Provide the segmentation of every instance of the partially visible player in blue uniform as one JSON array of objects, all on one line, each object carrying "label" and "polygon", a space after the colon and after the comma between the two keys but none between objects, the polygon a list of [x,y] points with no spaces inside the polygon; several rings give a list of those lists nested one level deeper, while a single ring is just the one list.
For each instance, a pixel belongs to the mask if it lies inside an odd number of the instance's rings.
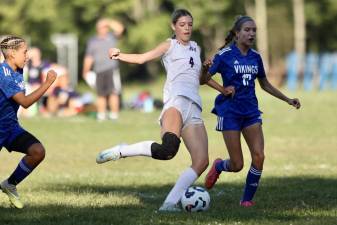
[{"label": "partially visible player in blue uniform", "polygon": [[28,59],[27,54],[27,43],[21,38],[13,36],[9,36],[2,40],[0,44],[1,51],[4,55],[5,61],[0,64],[0,148],[5,147],[9,152],[14,151],[26,154],[22,159],[12,174],[0,184],[0,187],[4,193],[8,195],[10,202],[17,208],[23,208],[23,204],[20,199],[16,189],[16,186],[33,171],[45,157],[45,150],[39,140],[20,126],[18,122],[17,113],[20,105],[25,108],[27,108],[38,100],[47,90],[56,79],[56,73],[52,70],[47,73],[46,81],[42,83],[40,87],[29,95],[25,96],[25,85],[23,77],[23,68]]},{"label": "partially visible player in blue uniform", "polygon": [[[264,160],[264,143],[261,114],[258,107],[258,102],[255,93],[255,79],[257,78],[262,89],[274,96],[284,101],[298,109],[300,106],[300,101],[296,98],[290,99],[270,84],[266,77],[262,60],[260,54],[251,48],[256,38],[256,26],[254,20],[247,16],[239,16],[235,22],[233,27],[226,38],[226,43],[214,57],[213,62],[205,61],[201,82],[213,87],[210,77],[217,73],[221,74],[224,86],[234,86],[235,90],[235,94],[233,98],[219,94],[215,101],[215,106],[212,112],[217,115],[218,122],[215,130],[222,132],[223,136],[229,155],[229,159],[223,160],[218,158],[214,162],[206,177],[205,186],[209,189],[213,187],[222,171],[231,172],[239,172],[243,167],[243,157],[240,139],[242,133],[251,153],[252,161],[250,169],[247,176],[244,192],[240,204],[246,208],[255,204],[252,200],[257,189],[262,172]],[[233,41],[232,45],[226,46]]]}]

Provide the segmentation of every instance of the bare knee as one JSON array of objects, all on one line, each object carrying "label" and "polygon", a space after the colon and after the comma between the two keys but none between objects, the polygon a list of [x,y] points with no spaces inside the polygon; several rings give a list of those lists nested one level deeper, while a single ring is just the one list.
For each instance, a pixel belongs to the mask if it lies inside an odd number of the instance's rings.
[{"label": "bare knee", "polygon": [[244,165],[243,161],[239,160],[241,161],[232,161],[230,162],[230,166],[231,172],[238,172],[242,170]]},{"label": "bare knee", "polygon": [[45,150],[43,146],[41,145],[43,144],[34,144],[29,148],[28,153],[28,155],[32,157],[35,162],[41,162],[45,157]]},{"label": "bare knee", "polygon": [[252,155],[252,163],[256,169],[258,169],[262,170],[265,158],[265,156],[263,151],[259,151],[261,152],[257,152],[253,154]]}]

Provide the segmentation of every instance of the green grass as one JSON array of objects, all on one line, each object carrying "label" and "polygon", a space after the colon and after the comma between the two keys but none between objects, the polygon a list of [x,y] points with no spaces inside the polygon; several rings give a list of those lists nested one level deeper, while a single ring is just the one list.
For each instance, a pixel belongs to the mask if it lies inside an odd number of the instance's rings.
[{"label": "green grass", "polygon": [[[285,92],[291,96],[300,97],[303,108],[298,111],[263,92],[258,91],[260,105],[263,112],[266,158],[263,176],[255,199],[257,204],[254,208],[244,209],[238,206],[250,160],[248,149],[243,140],[245,163],[244,170],[236,174],[222,174],[218,184],[210,191],[211,199],[211,208],[206,212],[200,213],[160,214],[157,210],[182,170],[190,165],[190,158],[183,144],[175,159],[168,161],[157,161],[143,157],[128,158],[115,162],[98,165],[94,162],[96,155],[100,150],[121,142],[131,143],[151,139],[160,141],[158,121],[159,111],[147,114],[131,111],[122,111],[120,119],[116,122],[108,121],[100,124],[91,118],[82,116],[64,119],[60,118],[47,119],[43,118],[22,119],[22,125],[39,138],[47,149],[46,159],[18,188],[26,207],[22,210],[11,209],[6,195],[0,194],[0,224],[23,224],[27,225],[38,224],[83,224],[87,225],[112,224],[240,224],[337,224],[337,92]],[[203,116],[208,130],[210,159],[228,156],[221,135],[214,130],[216,119],[210,112],[216,93],[207,87],[201,87],[201,93],[204,104]],[[6,178],[16,166],[22,155],[16,153],[8,154],[4,148],[0,154],[0,172],[2,179]],[[126,98],[131,97],[138,89],[149,88],[157,96],[161,96],[161,84],[152,86],[128,87],[124,90]],[[197,185],[203,185],[204,174],[197,180]]]}]

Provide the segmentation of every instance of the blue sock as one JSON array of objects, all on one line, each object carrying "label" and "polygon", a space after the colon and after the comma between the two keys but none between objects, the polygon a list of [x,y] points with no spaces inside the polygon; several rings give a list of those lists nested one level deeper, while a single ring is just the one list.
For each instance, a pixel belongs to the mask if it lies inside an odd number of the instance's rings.
[{"label": "blue sock", "polygon": [[220,172],[225,171],[229,172],[230,170],[230,160],[228,159],[224,160],[221,160],[223,161],[216,163],[215,168],[218,173],[222,173]]},{"label": "blue sock", "polygon": [[252,165],[247,175],[245,189],[244,188],[244,193],[242,199],[242,201],[251,201],[253,198],[258,187],[259,182],[262,172],[262,171],[255,169]]},{"label": "blue sock", "polygon": [[18,184],[32,172],[33,168],[32,168],[22,159],[15,170],[10,176],[8,179],[8,183],[11,184],[16,185]]}]

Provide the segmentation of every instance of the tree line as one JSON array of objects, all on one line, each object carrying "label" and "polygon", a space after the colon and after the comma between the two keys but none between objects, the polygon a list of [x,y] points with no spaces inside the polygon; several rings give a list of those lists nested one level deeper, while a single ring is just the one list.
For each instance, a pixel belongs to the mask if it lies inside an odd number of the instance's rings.
[{"label": "tree line", "polygon": [[[55,47],[50,40],[50,36],[55,33],[73,33],[79,37],[79,62],[82,61],[87,40],[95,33],[95,22],[103,16],[120,20],[127,28],[118,46],[126,52],[140,52],[148,50],[172,35],[170,27],[170,16],[175,8],[185,8],[192,12],[194,19],[194,28],[193,39],[197,41],[204,51],[204,57],[211,57],[223,43],[227,32],[231,27],[236,15],[242,15],[247,14],[260,21],[261,9],[265,8],[265,14],[258,24],[258,29],[265,31],[258,34],[258,49],[264,52],[267,48],[266,60],[269,64],[269,70],[272,76],[281,77],[284,73],[284,60],[286,55],[297,47],[295,34],[301,29],[296,27],[296,17],[300,14],[295,10],[299,0],[208,0],[92,0],[0,0],[0,34],[13,34],[26,37],[32,45],[42,49],[44,57],[52,60],[56,59]],[[303,4],[304,36],[302,30],[302,41],[306,52],[330,52],[337,50],[337,30],[335,24],[337,17],[337,0],[300,0]],[[122,66],[124,79],[132,79],[134,73],[141,73],[145,75],[140,78],[150,78],[161,72],[160,63],[150,63],[144,66]]]}]

